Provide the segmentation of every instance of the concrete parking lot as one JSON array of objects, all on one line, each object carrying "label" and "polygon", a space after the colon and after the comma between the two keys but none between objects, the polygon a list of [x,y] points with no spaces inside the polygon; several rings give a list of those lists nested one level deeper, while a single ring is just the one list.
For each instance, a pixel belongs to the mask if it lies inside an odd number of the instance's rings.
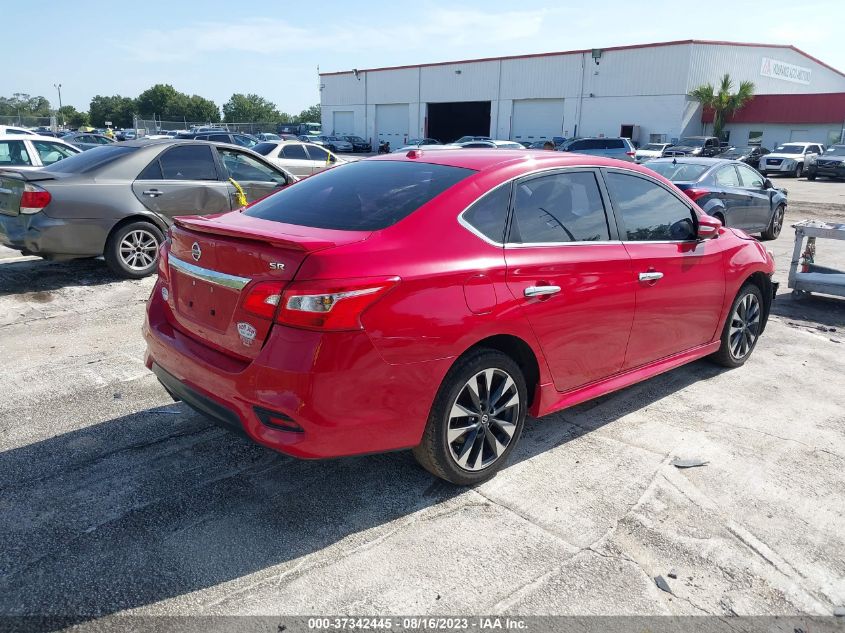
[{"label": "concrete parking lot", "polygon": [[[195,614],[452,613],[701,615],[831,614],[845,596],[845,300],[792,301],[785,283],[794,234],[788,226],[773,247],[782,284],[769,326],[748,364],[730,372],[702,360],[609,396],[528,424],[511,464],[492,481],[474,489],[458,489],[433,479],[406,452],[322,462],[302,462],[271,452],[217,427],[169,397],[143,365],[140,324],[153,280],[116,281],[99,259],[55,264],[0,251],[0,342],[4,370],[0,406],[0,525],[0,612],[7,614],[58,614],[90,619],[116,614]],[[845,183],[779,181],[790,189],[789,223],[809,216],[845,221],[845,206],[829,206],[829,200],[843,201]],[[845,268],[844,245],[819,241],[817,260]],[[675,457],[705,461],[707,465],[682,470],[671,465]],[[663,575],[672,594],[657,587],[654,577]]]}]

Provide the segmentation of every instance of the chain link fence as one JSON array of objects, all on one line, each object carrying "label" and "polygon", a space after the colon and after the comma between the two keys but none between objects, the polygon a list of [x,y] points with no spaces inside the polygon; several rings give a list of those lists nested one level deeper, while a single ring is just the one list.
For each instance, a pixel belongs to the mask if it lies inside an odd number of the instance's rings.
[{"label": "chain link fence", "polygon": [[49,128],[55,131],[57,123],[56,118],[50,116],[44,117],[25,115],[4,115],[0,117],[0,125],[30,128],[39,128],[37,127]]},{"label": "chain link fence", "polygon": [[153,116],[139,116],[134,117],[135,127],[141,135],[150,135],[159,132],[189,130],[200,127],[213,127],[235,132],[254,134],[262,132],[275,132],[280,122],[249,122],[227,123],[215,123],[207,121],[169,120],[163,120]]}]

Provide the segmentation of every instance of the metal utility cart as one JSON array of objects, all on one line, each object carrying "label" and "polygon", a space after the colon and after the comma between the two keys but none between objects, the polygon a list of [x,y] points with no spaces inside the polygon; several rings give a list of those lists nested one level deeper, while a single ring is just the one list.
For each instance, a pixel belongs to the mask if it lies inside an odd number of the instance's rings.
[{"label": "metal utility cart", "polygon": [[[792,289],[792,297],[802,298],[813,292],[845,297],[845,271],[822,266],[815,264],[816,238],[845,240],[845,224],[805,220],[792,225],[795,230],[795,244],[788,277],[788,287]],[[806,246],[803,245],[806,237]]]}]

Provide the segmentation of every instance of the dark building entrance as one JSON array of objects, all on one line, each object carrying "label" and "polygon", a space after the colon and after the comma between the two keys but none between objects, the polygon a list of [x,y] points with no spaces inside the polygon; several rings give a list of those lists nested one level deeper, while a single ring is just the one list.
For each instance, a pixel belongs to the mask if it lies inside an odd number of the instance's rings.
[{"label": "dark building entrance", "polygon": [[482,101],[478,102],[428,103],[428,122],[426,136],[447,143],[466,135],[490,136],[491,110],[491,101]]}]

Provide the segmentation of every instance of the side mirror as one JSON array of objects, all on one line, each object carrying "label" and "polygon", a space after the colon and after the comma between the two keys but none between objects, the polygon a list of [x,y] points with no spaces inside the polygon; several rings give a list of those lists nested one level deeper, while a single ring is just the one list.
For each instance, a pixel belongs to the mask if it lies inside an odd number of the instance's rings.
[{"label": "side mirror", "polygon": [[329,158],[329,162],[331,163],[335,163],[337,162],[337,158],[333,155],[330,155]]},{"label": "side mirror", "polygon": [[719,230],[722,226],[721,221],[717,218],[707,215],[701,215],[698,219],[698,225],[697,236],[699,240],[706,240],[714,238],[718,236]]},{"label": "side mirror", "polygon": [[774,188],[772,183],[769,178],[765,178],[763,184],[763,188],[766,189],[770,189]]}]

